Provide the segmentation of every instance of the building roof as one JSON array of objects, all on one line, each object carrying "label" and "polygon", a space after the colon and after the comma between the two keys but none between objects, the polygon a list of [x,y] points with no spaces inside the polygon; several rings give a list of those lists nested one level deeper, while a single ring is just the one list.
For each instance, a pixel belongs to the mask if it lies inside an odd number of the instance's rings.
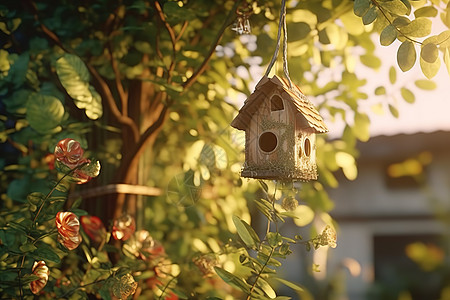
[{"label": "building roof", "polygon": [[357,146],[360,153],[359,162],[368,162],[392,160],[397,160],[416,155],[421,152],[426,151],[430,151],[434,153],[442,152],[443,153],[448,153],[450,146],[449,142],[450,138],[450,131],[435,131],[433,132],[420,132],[409,134],[398,134],[389,136],[381,135],[372,137],[366,142],[359,142]]},{"label": "building roof", "polygon": [[275,75],[271,78],[264,76],[255,87],[255,91],[246,99],[238,114],[230,125],[240,130],[244,130],[249,126],[252,116],[267,96],[268,92],[267,91],[276,88],[280,88],[284,91],[282,95],[284,99],[290,99],[295,108],[306,120],[309,126],[317,131],[317,132],[322,133],[328,132],[328,129],[319,113],[312,104],[301,91],[297,85],[293,84],[291,89],[288,81],[284,78]]}]

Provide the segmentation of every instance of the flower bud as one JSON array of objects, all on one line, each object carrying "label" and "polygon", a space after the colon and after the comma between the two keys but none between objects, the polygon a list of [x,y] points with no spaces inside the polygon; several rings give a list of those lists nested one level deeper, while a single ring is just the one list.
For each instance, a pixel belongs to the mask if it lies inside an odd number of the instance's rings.
[{"label": "flower bud", "polygon": [[114,239],[118,240],[122,240],[124,241],[130,238],[131,236],[135,231],[136,227],[134,218],[130,215],[129,214],[125,214],[120,217],[114,221],[112,232]]},{"label": "flower bud", "polygon": [[72,169],[77,166],[82,158],[84,152],[81,147],[80,143],[75,140],[67,138],[58,142],[56,147],[54,153],[56,160],[62,163]]},{"label": "flower bud", "polygon": [[32,274],[37,276],[40,278],[30,283],[30,289],[33,294],[37,294],[44,288],[48,281],[49,271],[48,267],[46,266],[45,261],[35,261],[35,262],[32,268]]}]

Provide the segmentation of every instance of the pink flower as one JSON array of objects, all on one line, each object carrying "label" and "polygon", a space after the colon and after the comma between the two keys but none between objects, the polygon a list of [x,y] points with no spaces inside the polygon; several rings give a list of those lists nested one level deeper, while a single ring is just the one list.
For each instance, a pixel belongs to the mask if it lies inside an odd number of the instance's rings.
[{"label": "pink flower", "polygon": [[67,138],[58,142],[54,152],[56,160],[62,163],[67,166],[71,169],[75,167],[80,164],[80,160],[81,160],[84,152],[81,147],[80,143],[75,140]]},{"label": "pink flower", "polygon": [[[70,138],[67,138],[60,141],[55,148],[54,154],[55,160],[56,158],[55,165],[56,169],[61,173],[67,174],[71,180],[76,182],[78,184],[83,184],[89,181],[94,177],[98,176],[100,172],[100,163],[97,161],[92,162],[88,159],[83,157],[84,150],[81,147],[80,143]],[[70,173],[71,169],[74,172]]]},{"label": "pink flower", "polygon": [[55,223],[59,233],[58,240],[60,243],[64,245],[67,249],[72,250],[78,247],[82,240],[81,236],[79,233],[80,223],[77,217],[74,213],[70,212],[58,212],[56,216]]},{"label": "pink flower", "polygon": [[134,218],[130,215],[129,214],[125,214],[120,217],[114,221],[112,232],[114,239],[118,240],[122,240],[124,241],[130,238],[131,236],[135,231],[136,227]]},{"label": "pink flower", "polygon": [[75,236],[79,234],[80,223],[77,216],[74,213],[70,212],[58,212],[56,216],[55,222],[59,233],[61,235],[64,237],[71,237]]},{"label": "pink flower", "polygon": [[64,237],[61,235],[58,236],[58,241],[62,244],[69,250],[73,250],[77,248],[82,241],[82,238],[80,234],[78,234],[78,235],[70,237]]},{"label": "pink flower", "polygon": [[32,268],[32,274],[37,276],[40,278],[30,283],[30,289],[33,294],[37,294],[38,293],[44,288],[48,281],[49,271],[48,267],[46,266],[45,261],[35,261],[35,262]]},{"label": "pink flower", "polygon": [[81,222],[82,227],[85,233],[94,241],[98,243],[102,242],[105,238],[107,233],[105,227],[102,222],[101,219],[95,216],[82,216],[80,220]]}]

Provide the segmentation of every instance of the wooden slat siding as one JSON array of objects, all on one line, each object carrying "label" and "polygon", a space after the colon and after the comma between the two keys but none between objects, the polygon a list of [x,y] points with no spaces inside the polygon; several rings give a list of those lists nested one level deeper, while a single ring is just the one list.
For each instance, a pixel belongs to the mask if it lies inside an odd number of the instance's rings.
[{"label": "wooden slat siding", "polygon": [[250,122],[250,124],[248,132],[248,137],[249,135],[248,141],[247,148],[248,146],[250,156],[249,159],[246,159],[249,165],[252,166],[257,164],[259,159],[257,150],[256,146],[258,142],[258,132],[259,122],[258,124],[259,118],[259,112],[256,112]]}]

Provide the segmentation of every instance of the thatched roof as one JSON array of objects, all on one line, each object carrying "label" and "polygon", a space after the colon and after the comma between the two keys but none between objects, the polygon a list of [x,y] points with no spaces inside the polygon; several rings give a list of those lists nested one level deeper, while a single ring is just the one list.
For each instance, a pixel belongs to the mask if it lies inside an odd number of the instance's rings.
[{"label": "thatched roof", "polygon": [[232,121],[231,126],[241,130],[245,130],[249,126],[252,115],[256,112],[262,101],[267,98],[267,93],[274,88],[281,88],[283,92],[282,97],[291,101],[295,108],[305,119],[310,127],[314,129],[319,133],[323,133],[328,132],[328,129],[319,113],[312,104],[301,91],[299,87],[293,84],[291,89],[287,80],[276,75],[271,78],[264,76],[257,85],[254,92],[246,99],[236,118]]}]

